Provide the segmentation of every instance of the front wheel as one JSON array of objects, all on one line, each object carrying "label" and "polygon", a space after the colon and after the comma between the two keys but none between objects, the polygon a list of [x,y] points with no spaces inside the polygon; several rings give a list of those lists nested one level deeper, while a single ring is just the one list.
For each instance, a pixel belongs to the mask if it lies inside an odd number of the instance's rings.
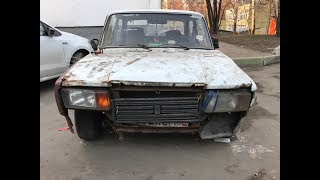
[{"label": "front wheel", "polygon": [[75,110],[74,114],[75,120],[75,124],[78,137],[84,140],[95,140],[101,136],[102,132],[102,121],[104,116],[103,115],[101,112],[88,110]]},{"label": "front wheel", "polygon": [[70,63],[70,67],[75,63],[81,59],[89,53],[80,52],[76,52],[72,57]]}]

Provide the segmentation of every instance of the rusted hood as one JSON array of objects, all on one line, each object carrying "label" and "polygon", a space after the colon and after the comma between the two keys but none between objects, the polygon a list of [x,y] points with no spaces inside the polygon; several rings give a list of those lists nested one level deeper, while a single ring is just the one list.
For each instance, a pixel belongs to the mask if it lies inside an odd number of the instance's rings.
[{"label": "rusted hood", "polygon": [[62,86],[82,86],[109,87],[116,83],[123,83],[124,85],[147,86],[164,86],[189,87],[195,85],[202,85],[209,89],[225,89],[241,87],[251,87],[252,91],[256,90],[256,86],[250,77],[241,69],[228,57],[218,50],[187,50],[170,48],[166,49],[154,48],[150,51],[143,49],[138,49],[116,48],[114,49],[105,49],[103,54],[95,55],[89,55],[82,59],[70,69],[63,79]]}]

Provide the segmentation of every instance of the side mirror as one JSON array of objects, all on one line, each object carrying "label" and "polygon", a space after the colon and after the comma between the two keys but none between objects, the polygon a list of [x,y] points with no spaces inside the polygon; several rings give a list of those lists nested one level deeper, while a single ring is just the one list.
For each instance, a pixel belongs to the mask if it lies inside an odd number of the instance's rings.
[{"label": "side mirror", "polygon": [[212,37],[212,41],[214,46],[214,49],[219,49],[219,42],[217,37]]},{"label": "side mirror", "polygon": [[54,36],[56,31],[52,28],[49,27],[48,30],[48,36],[52,36],[50,37]]},{"label": "side mirror", "polygon": [[92,39],[90,42],[91,45],[94,51],[96,51],[98,47],[99,40],[97,39]]}]

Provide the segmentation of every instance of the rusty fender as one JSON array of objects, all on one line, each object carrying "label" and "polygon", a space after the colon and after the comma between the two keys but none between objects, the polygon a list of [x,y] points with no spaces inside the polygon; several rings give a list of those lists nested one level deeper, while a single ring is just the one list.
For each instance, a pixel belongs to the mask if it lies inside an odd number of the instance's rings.
[{"label": "rusty fender", "polygon": [[54,90],[56,103],[60,114],[64,116],[67,122],[69,129],[72,133],[74,133],[73,126],[72,122],[68,114],[68,109],[64,107],[64,106],[60,92],[60,91],[62,87],[62,81],[65,80],[66,77],[64,76],[67,74],[71,67],[78,63],[76,62],[58,78],[56,82],[55,81]]}]

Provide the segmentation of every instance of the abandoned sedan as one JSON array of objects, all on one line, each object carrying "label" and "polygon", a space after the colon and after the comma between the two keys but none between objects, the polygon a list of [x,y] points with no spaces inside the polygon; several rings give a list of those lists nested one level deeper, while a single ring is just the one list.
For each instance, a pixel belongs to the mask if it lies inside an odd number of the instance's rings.
[{"label": "abandoned sedan", "polygon": [[231,137],[237,130],[242,119],[247,113],[253,103],[255,96],[256,85],[250,77],[243,71],[227,56],[215,48],[217,44],[211,39],[205,19],[201,14],[189,11],[167,10],[139,10],[134,11],[122,11],[114,12],[107,16],[104,28],[96,51],[80,60],[69,69],[55,83],[55,97],[60,114],[65,117],[71,132],[73,132],[72,123],[68,114],[68,109],[74,110],[75,125],[78,136],[85,140],[94,140],[100,136],[104,128],[109,127],[122,138],[124,133],[131,132],[154,133],[198,133],[202,139],[210,139]]}]

